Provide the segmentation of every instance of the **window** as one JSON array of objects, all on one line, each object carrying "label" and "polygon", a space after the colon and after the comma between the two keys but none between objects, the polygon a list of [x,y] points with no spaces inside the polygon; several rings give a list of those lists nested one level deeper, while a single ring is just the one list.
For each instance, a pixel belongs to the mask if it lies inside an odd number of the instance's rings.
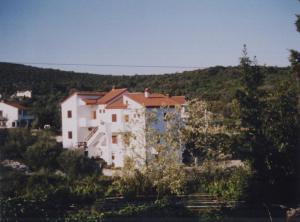
[{"label": "window", "polygon": [[96,119],[98,117],[96,115],[96,111],[92,111],[92,119]]},{"label": "window", "polygon": [[124,121],[127,122],[129,122],[129,115],[125,115],[124,117]]},{"label": "window", "polygon": [[4,111],[0,110],[0,117],[3,117],[3,112]]},{"label": "window", "polygon": [[14,123],[16,122],[12,122],[12,127],[15,127],[16,124]]},{"label": "window", "polygon": [[112,114],[112,122],[117,122],[117,115],[116,114]]},{"label": "window", "polygon": [[112,160],[116,159],[115,158],[115,154],[113,152],[112,154]]},{"label": "window", "polygon": [[100,108],[99,113],[102,113],[102,110]]},{"label": "window", "polygon": [[103,113],[105,113],[105,110],[103,110]]},{"label": "window", "polygon": [[117,142],[117,135],[113,135],[112,138],[112,144],[117,144],[118,140]]},{"label": "window", "polygon": [[71,139],[72,139],[72,131],[68,131],[68,138]]},{"label": "window", "polygon": [[67,113],[67,117],[70,118],[72,118],[72,111],[70,109]]}]

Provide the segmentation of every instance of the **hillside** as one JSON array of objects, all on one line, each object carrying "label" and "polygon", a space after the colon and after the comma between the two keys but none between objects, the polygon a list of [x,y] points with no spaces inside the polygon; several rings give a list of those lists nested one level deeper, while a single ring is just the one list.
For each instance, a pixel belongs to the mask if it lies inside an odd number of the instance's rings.
[{"label": "hillside", "polygon": [[[60,129],[60,117],[58,103],[73,90],[89,90],[106,91],[110,90],[113,85],[116,87],[125,87],[132,91],[142,91],[147,87],[157,92],[167,93],[171,95],[185,95],[189,98],[199,98],[217,101],[223,105],[225,105],[233,99],[235,92],[240,86],[240,74],[239,67],[226,67],[218,66],[204,69],[171,74],[155,75],[114,76],[110,75],[102,75],[83,73],[78,73],[53,69],[44,69],[24,65],[8,63],[0,63],[0,92],[5,98],[12,94],[17,90],[32,89],[34,97],[30,100],[22,101],[26,104],[32,106],[32,111],[39,118],[36,124],[40,126],[43,124],[49,123]],[[265,81],[264,88],[271,91],[276,85],[290,77],[289,68],[269,67],[261,67],[265,77]]]}]

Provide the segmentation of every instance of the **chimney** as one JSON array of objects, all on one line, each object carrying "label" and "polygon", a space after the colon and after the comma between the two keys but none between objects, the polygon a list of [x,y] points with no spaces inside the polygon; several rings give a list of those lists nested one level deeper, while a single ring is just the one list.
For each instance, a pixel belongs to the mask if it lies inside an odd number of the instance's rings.
[{"label": "chimney", "polygon": [[145,88],[144,93],[145,98],[148,98],[150,95],[150,89],[149,88]]},{"label": "chimney", "polygon": [[112,86],[112,91],[116,90],[115,89],[115,85]]}]

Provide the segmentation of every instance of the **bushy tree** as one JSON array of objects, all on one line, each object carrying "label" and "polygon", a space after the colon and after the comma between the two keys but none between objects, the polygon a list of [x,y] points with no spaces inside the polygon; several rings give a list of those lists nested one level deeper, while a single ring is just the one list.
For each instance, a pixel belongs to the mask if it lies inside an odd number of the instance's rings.
[{"label": "bushy tree", "polygon": [[[157,198],[161,198],[166,195],[183,193],[186,182],[186,174],[182,162],[182,154],[184,142],[184,139],[182,131],[184,125],[180,116],[180,108],[168,107],[162,107],[161,110],[153,109],[148,109],[142,114],[146,116],[146,127],[142,129],[141,135],[139,135],[139,131],[134,133],[138,135],[127,135],[127,136],[136,138],[135,142],[141,140],[140,145],[144,146],[144,137],[147,142],[145,149],[145,152],[136,152],[139,147],[135,147],[136,143],[133,143],[125,147],[130,155],[122,171],[121,177],[118,183],[129,190],[130,195],[143,193],[148,194],[144,191],[148,190],[151,193],[157,193]],[[148,187],[150,182],[152,189]],[[164,123],[163,125],[159,125],[158,123]],[[134,184],[137,186],[132,186]]]},{"label": "bushy tree", "polygon": [[188,108],[187,112],[188,116],[184,130],[185,142],[186,140],[185,158],[187,158],[190,154],[194,160],[196,164],[208,160],[218,160],[230,157],[230,134],[229,129],[226,128],[224,124],[224,119],[222,115],[211,112],[208,102],[199,100],[200,99],[193,99],[188,104]]},{"label": "bushy tree", "polygon": [[65,150],[57,157],[58,164],[60,168],[65,173],[72,179],[78,178],[82,178],[82,177],[95,174],[100,173],[100,168],[98,164],[93,160],[85,156],[82,151],[76,150]]},{"label": "bushy tree", "polygon": [[150,179],[147,174],[136,168],[136,163],[134,159],[127,157],[126,157],[124,161],[124,166],[121,170],[121,172],[119,176],[115,178],[114,182],[113,183],[106,194],[108,196],[115,196],[122,195],[129,199],[135,198],[138,195],[148,195],[155,194],[153,187],[152,181],[150,181]]},{"label": "bushy tree", "polygon": [[29,146],[26,152],[26,163],[34,170],[36,170],[42,167],[49,169],[53,169],[57,168],[57,164],[56,159],[59,155],[62,149],[61,145],[57,143],[55,139],[53,134],[48,131],[44,131],[37,136],[37,140],[33,145]]},{"label": "bushy tree", "polygon": [[268,152],[267,148],[268,146],[267,142],[263,134],[263,115],[265,104],[263,99],[264,91],[259,88],[263,82],[263,76],[260,70],[255,61],[251,61],[247,54],[246,44],[244,45],[243,54],[240,60],[241,71],[243,75],[242,80],[243,89],[237,91],[236,97],[239,104],[239,118],[241,121],[240,127],[241,131],[240,138],[241,140],[239,145],[241,149],[242,156],[249,158],[252,163],[253,168],[256,173],[262,178],[267,175],[266,156]]},{"label": "bushy tree", "polygon": [[15,129],[3,130],[0,132],[2,135],[1,134],[2,141],[0,144],[0,155],[2,159],[14,159],[23,160],[26,151],[29,146],[33,144],[36,140],[36,138],[34,137],[29,129],[17,128],[19,129]]},{"label": "bushy tree", "polygon": [[255,192],[251,194],[258,194],[254,197],[258,200],[291,200],[293,191],[295,191],[295,180],[290,180],[295,175],[296,169],[297,137],[299,130],[297,103],[297,96],[292,83],[282,83],[281,88],[275,88],[273,93],[267,94],[260,89],[263,77],[259,69],[255,63],[248,58],[245,47],[241,61],[241,65],[243,76],[243,89],[237,92],[237,100],[239,104],[239,117],[241,121],[238,147],[240,148],[244,158],[250,160],[254,176],[252,181]]}]

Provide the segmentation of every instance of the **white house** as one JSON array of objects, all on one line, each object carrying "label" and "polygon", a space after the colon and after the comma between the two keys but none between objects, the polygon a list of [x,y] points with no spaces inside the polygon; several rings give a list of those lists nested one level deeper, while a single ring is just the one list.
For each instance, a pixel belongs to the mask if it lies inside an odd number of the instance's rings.
[{"label": "white house", "polygon": [[18,91],[10,97],[14,98],[31,98],[32,96],[32,91],[30,90],[26,90],[24,91]]},{"label": "white house", "polygon": [[0,128],[12,128],[25,126],[29,126],[29,125],[33,119],[33,116],[27,114],[27,108],[19,104],[2,100],[1,102],[0,100]]},{"label": "white house", "polygon": [[123,89],[112,89],[109,93],[95,92],[76,92],[71,95],[61,103],[62,121],[62,139],[64,148],[73,149],[84,149],[87,155],[91,157],[100,157],[106,161],[109,165],[113,165],[117,167],[123,167],[125,156],[134,157],[138,164],[144,164],[142,163],[156,153],[149,153],[146,148],[148,143],[151,142],[147,138],[145,130],[150,123],[147,114],[155,111],[157,115],[157,121],[151,123],[155,129],[159,131],[164,129],[165,122],[164,119],[166,112],[174,112],[181,118],[184,113],[185,96],[179,96],[169,97],[169,96],[156,93],[152,93],[147,89],[143,92],[130,93],[126,88]]}]

